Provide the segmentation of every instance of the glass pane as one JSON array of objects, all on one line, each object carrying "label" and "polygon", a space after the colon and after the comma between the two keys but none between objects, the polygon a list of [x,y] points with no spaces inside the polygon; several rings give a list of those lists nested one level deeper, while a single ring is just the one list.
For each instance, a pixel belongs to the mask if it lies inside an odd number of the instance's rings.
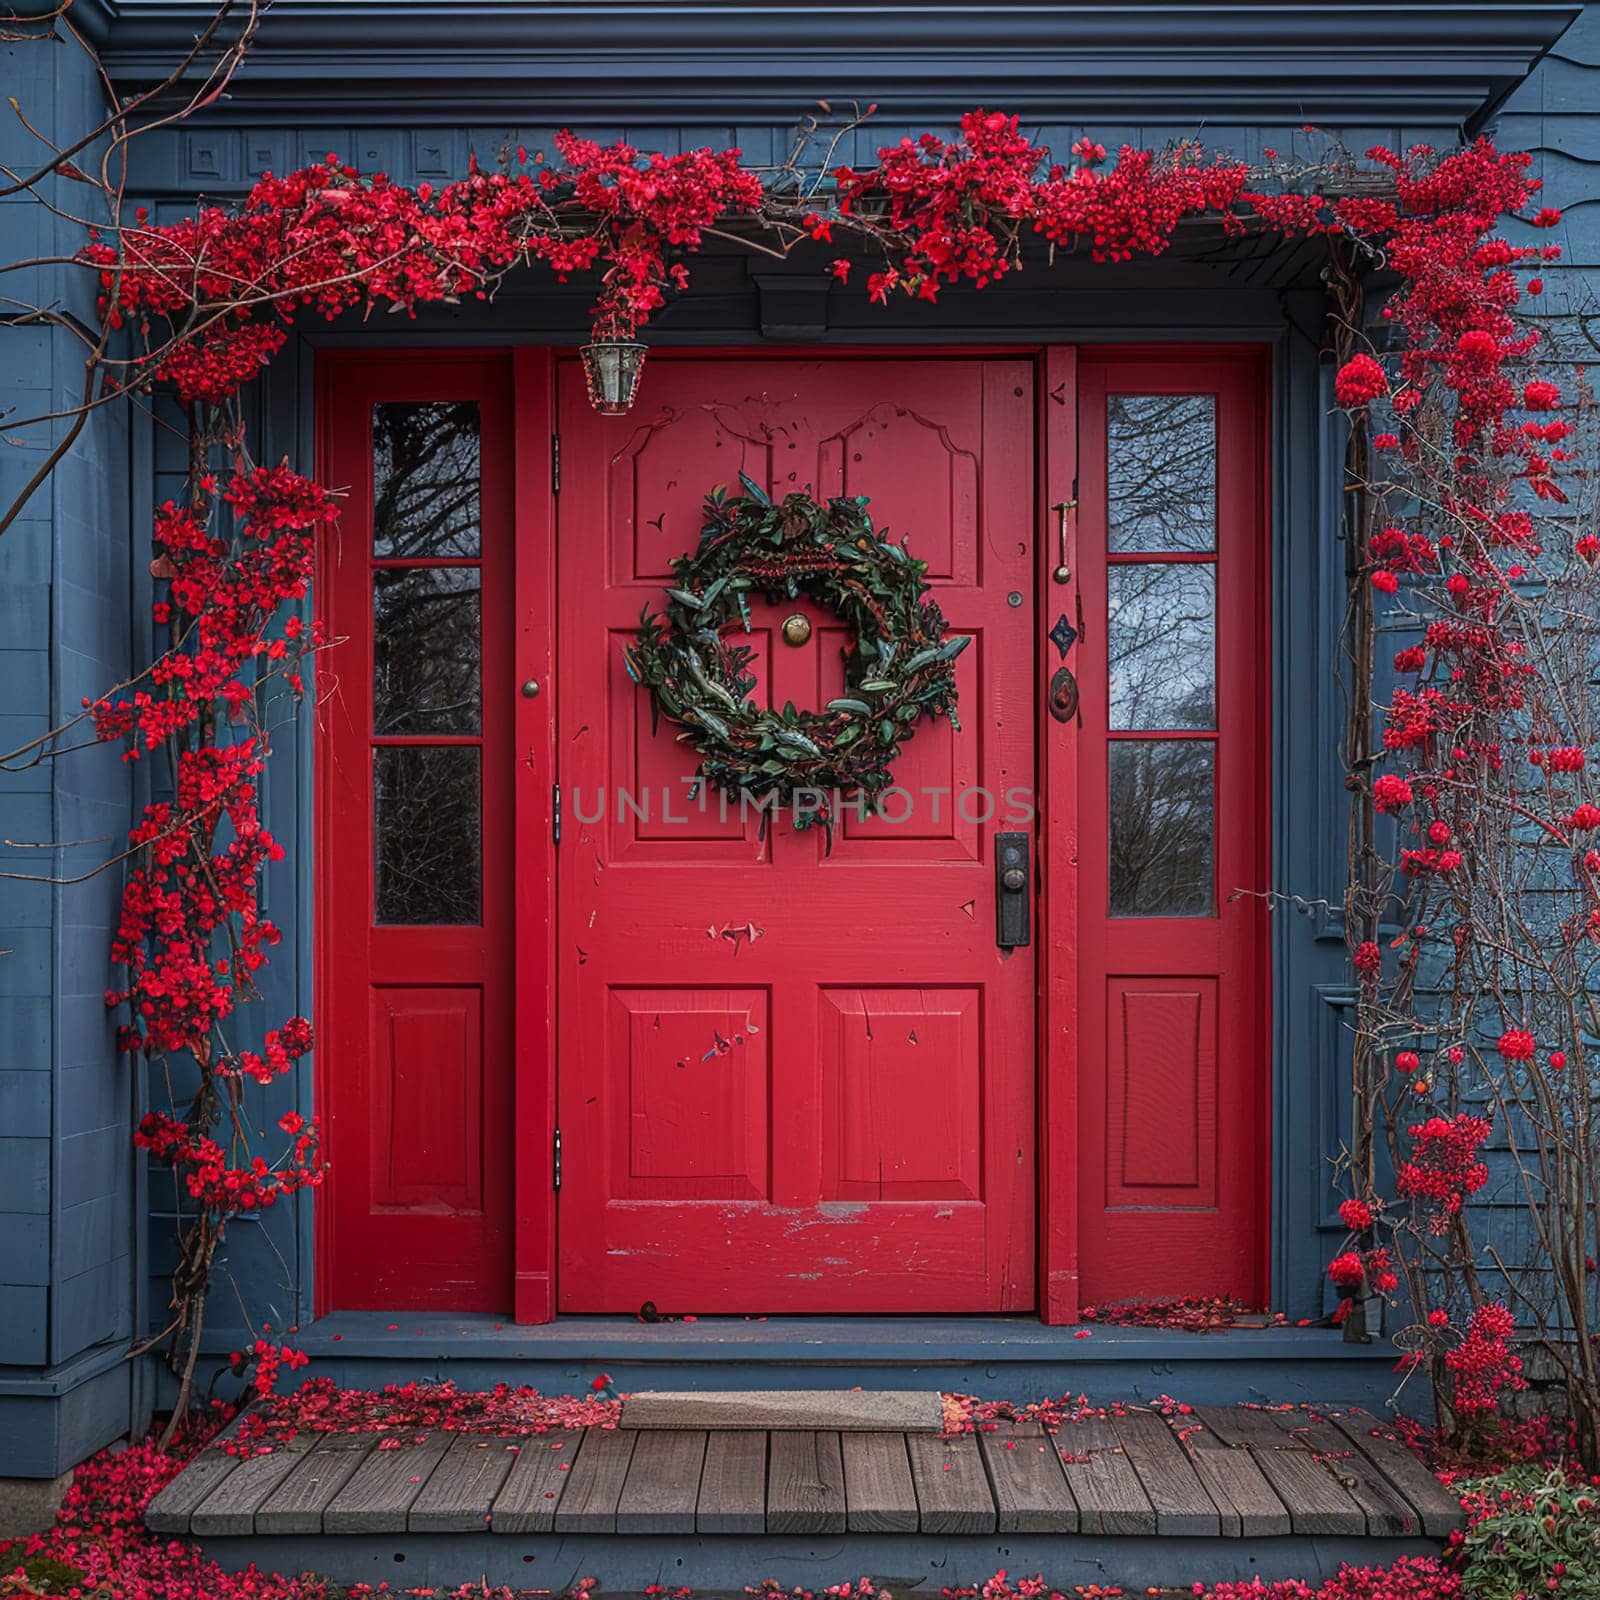
[{"label": "glass pane", "polygon": [[475,924],[481,920],[481,852],[480,753],[477,747],[389,746],[374,750],[374,820],[377,922],[393,924]]},{"label": "glass pane", "polygon": [[373,406],[373,518],[374,554],[379,557],[476,557],[480,552],[479,521],[479,412],[477,402],[386,402]]},{"label": "glass pane", "polygon": [[480,645],[480,572],[475,566],[436,568],[379,568],[374,571],[374,691],[373,732],[380,735],[441,733],[477,734],[481,726]]},{"label": "glass pane", "polygon": [[1110,551],[1197,552],[1215,549],[1216,449],[1214,397],[1207,395],[1111,395],[1107,402],[1109,545]]},{"label": "glass pane", "polygon": [[1113,916],[1192,917],[1213,914],[1214,744],[1208,740],[1166,741],[1112,741],[1109,746],[1110,877],[1109,905]]},{"label": "glass pane", "polygon": [[1108,639],[1111,728],[1117,729],[1209,729],[1215,726],[1215,568],[1209,564],[1137,564],[1114,564],[1108,571]]}]

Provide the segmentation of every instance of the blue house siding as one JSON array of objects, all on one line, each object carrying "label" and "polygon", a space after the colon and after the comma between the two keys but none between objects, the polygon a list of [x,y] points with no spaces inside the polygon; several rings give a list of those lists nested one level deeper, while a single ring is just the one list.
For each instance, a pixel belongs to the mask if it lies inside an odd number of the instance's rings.
[{"label": "blue house siding", "polygon": [[[972,19],[930,9],[916,23],[961,66],[941,70],[868,11],[842,21],[840,38],[781,53],[784,77],[727,72],[709,35],[675,55],[639,47],[601,80],[572,73],[558,58],[573,22],[541,19],[537,40],[476,41],[476,15],[443,59],[372,66],[336,41],[375,19],[289,2],[269,16],[256,64],[204,119],[136,141],[130,187],[165,221],[331,152],[409,183],[446,180],[516,144],[551,151],[555,121],[652,150],[735,144],[757,165],[784,159],[794,118],[820,94],[879,99],[884,111],[837,155],[865,163],[877,145],[951,120],[973,100],[1023,110],[1035,137],[1063,151],[1085,130],[1109,144],[1157,145],[1194,134],[1248,159],[1303,151],[1306,119],[1340,129],[1348,146],[1452,144],[1493,107],[1500,142],[1536,151],[1554,204],[1595,191],[1600,146],[1600,5],[1407,8],[1169,6],[1134,26],[1092,5],[1034,18],[1031,35],[973,7],[984,41],[955,38]],[[1339,1228],[1331,1163],[1350,1135],[1347,1016],[1353,1000],[1339,911],[1345,876],[1338,635],[1346,582],[1338,525],[1341,441],[1316,343],[1322,306],[1314,284],[1167,260],[1111,270],[1071,263],[926,307],[874,308],[842,291],[829,297],[829,343],[1260,339],[1274,348],[1273,660],[1274,887],[1290,898],[1274,915],[1273,1302],[1293,1319],[1327,1309],[1323,1264]],[[121,1361],[131,1336],[164,1324],[177,1207],[168,1176],[133,1160],[129,1127],[142,1100],[166,1097],[116,1054],[101,996],[120,880],[113,872],[72,887],[0,881],[0,1121],[0,1470],[51,1474],[113,1436],[147,1400],[148,1370]],[[0,745],[21,745],[149,657],[149,514],[183,486],[182,441],[141,414],[108,407],[0,548]],[[413,325],[309,327],[277,361],[259,396],[258,458],[310,464],[312,375],[318,351],[336,343],[579,343],[590,290],[555,286],[536,268],[509,285],[495,307],[431,313]],[[70,876],[109,854],[162,775],[102,751],[0,778],[0,838],[91,842],[54,852],[55,875]],[[267,869],[263,909],[283,930],[251,1026],[312,1013],[310,714],[279,730],[262,800],[265,824],[289,844],[289,859]],[[237,1348],[249,1316],[280,1329],[312,1320],[312,1206],[302,1200],[231,1228],[207,1316],[211,1349]],[[692,268],[693,287],[651,327],[652,343],[759,343],[764,295],[744,259],[705,257]],[[3,59],[20,100],[44,129],[81,130],[97,113],[92,82],[71,50],[11,45]],[[82,370],[70,339],[41,329],[4,329],[0,403],[36,411],[69,402]],[[171,59],[184,18],[154,18],[99,0],[106,61],[130,85]],[[1600,202],[1573,206],[1559,235],[1573,260],[1548,276],[1552,304],[1579,304],[1600,258]],[[245,1093],[251,1122],[266,1129],[287,1109],[313,1112],[309,1074]],[[41,207],[13,205],[15,252],[56,253]],[[15,291],[43,301],[92,292],[81,274]],[[0,162],[27,165],[27,135],[1,124]],[[792,13],[741,13],[743,29],[796,29]],[[29,472],[26,451],[0,446],[2,483]],[[1584,14],[1519,87],[1540,45],[1582,8]],[[2,851],[4,870],[37,870],[42,852]],[[452,120],[467,105],[504,123],[464,126]],[[520,126],[530,103],[547,123]]]},{"label": "blue house siding", "polygon": [[[134,1248],[141,1228],[132,1193],[132,1074],[114,1049],[114,1029],[103,1002],[121,876],[113,870],[77,884],[36,880],[78,877],[119,849],[131,817],[129,779],[114,750],[94,750],[0,776],[0,870],[15,875],[0,880],[0,1179],[0,1442],[5,1469],[50,1474],[128,1427],[133,1372],[123,1358],[133,1327]],[[116,405],[98,412],[0,545],[0,744],[14,749],[78,713],[80,699],[128,676],[130,542],[126,411]],[[80,51],[18,41],[4,50],[6,84],[45,136],[69,140],[104,116],[93,69]],[[0,400],[16,417],[70,409],[81,397],[83,347],[65,330],[4,329],[6,355]],[[0,212],[9,250],[64,255],[80,244],[76,229],[33,202],[12,200]],[[0,454],[0,492],[8,504],[67,424],[8,428]],[[92,322],[94,285],[84,273],[36,267],[26,287],[7,291]],[[0,132],[0,162],[21,172],[37,165],[41,147],[9,118]],[[64,207],[80,202],[79,192],[54,196]]]},{"label": "blue house siding", "polygon": [[[1543,271],[1546,292],[1536,306],[1550,321],[1552,334],[1571,356],[1592,365],[1597,352],[1578,326],[1578,313],[1592,315],[1600,297],[1600,4],[1590,3],[1525,81],[1508,96],[1489,128],[1503,148],[1525,149],[1534,155],[1534,172],[1543,179],[1542,202],[1562,209],[1561,225],[1545,235],[1530,229],[1517,229],[1519,243],[1559,243],[1563,260]],[[1493,1241],[1506,1261],[1539,1263],[1544,1255],[1534,1238],[1524,1191],[1502,1127],[1497,1126],[1485,1156],[1491,1180],[1475,1199],[1481,1214],[1478,1236]]]}]

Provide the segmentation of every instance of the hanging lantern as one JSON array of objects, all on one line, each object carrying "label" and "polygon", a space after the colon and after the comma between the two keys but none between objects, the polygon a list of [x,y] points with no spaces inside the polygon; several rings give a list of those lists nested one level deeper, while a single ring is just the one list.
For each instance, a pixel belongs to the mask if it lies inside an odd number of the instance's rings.
[{"label": "hanging lantern", "polygon": [[588,394],[594,409],[602,415],[622,415],[629,411],[636,396],[646,352],[646,345],[626,340],[601,338],[580,348]]}]

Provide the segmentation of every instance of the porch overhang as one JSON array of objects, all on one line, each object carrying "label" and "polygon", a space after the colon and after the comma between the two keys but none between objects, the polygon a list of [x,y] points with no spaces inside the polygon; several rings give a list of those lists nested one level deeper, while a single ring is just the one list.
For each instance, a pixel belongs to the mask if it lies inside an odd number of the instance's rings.
[{"label": "porch overhang", "polygon": [[[429,0],[277,0],[226,103],[199,113],[190,122],[326,120],[332,105],[348,121],[383,126],[473,117],[645,127],[654,119],[725,129],[744,121],[791,117],[826,96],[834,105],[877,103],[886,126],[900,118],[948,118],[954,106],[997,105],[1043,122],[1233,127],[1264,123],[1477,128],[1581,13],[1579,4],[1292,4],[1038,5],[892,4],[876,7],[629,0],[550,5],[520,0],[463,0],[418,50],[417,30],[439,15]],[[215,9],[212,0],[86,0],[72,15],[96,40],[113,81],[130,89],[161,79]]]}]

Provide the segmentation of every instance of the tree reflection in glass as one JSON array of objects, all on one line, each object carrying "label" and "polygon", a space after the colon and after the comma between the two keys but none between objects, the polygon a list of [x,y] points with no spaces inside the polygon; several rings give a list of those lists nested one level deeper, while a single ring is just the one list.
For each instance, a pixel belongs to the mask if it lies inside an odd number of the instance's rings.
[{"label": "tree reflection in glass", "polygon": [[1107,423],[1109,515],[1109,549],[1113,552],[1208,552],[1215,549],[1216,497],[1216,433],[1214,396],[1118,394],[1108,397]]},{"label": "tree reflection in glass", "polygon": [[380,559],[429,559],[476,558],[480,553],[479,514],[479,409],[476,402],[383,402],[373,407],[373,555]]},{"label": "tree reflection in glass", "polygon": [[1139,562],[1113,565],[1108,572],[1108,661],[1111,728],[1121,730],[1210,729],[1215,726],[1216,634],[1216,569],[1210,564],[1160,564]]},{"label": "tree reflection in glass", "polygon": [[1214,748],[1210,740],[1114,740],[1109,748],[1110,910],[1113,916],[1198,917],[1214,912],[1213,841],[1215,803]]},{"label": "tree reflection in glass", "polygon": [[392,745],[375,748],[373,770],[376,901],[376,921],[381,924],[477,924],[481,916],[481,797],[480,750],[475,746]]},{"label": "tree reflection in glass", "polygon": [[478,734],[481,724],[481,622],[478,567],[381,567],[374,572],[374,691],[373,732],[379,735]]}]

